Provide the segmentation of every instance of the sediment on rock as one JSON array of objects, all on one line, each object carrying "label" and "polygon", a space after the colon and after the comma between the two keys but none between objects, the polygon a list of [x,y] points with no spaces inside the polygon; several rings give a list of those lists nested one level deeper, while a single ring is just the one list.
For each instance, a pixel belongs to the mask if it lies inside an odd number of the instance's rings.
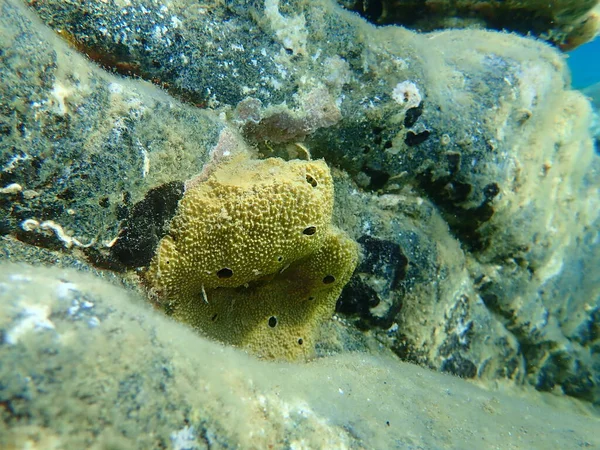
[{"label": "sediment on rock", "polygon": [[[332,2],[238,2],[203,6],[174,1],[167,7],[138,0],[118,9],[112,3],[32,2],[30,11],[15,0],[1,3],[2,74],[0,110],[0,232],[5,237],[116,270],[147,265],[153,251],[120,265],[110,250],[128,223],[149,230],[147,240],[128,234],[137,250],[153,250],[166,231],[170,210],[135,208],[153,188],[183,183],[201,172],[215,154],[238,146],[233,135],[245,140],[263,156],[321,157],[337,169],[334,222],[363,245],[364,259],[350,284],[361,297],[341,295],[340,317],[370,331],[401,358],[462,376],[529,382],[541,390],[558,390],[597,403],[600,398],[596,321],[599,307],[591,268],[583,278],[574,267],[595,267],[598,256],[598,159],[589,130],[591,110],[585,97],[569,89],[569,76],[562,56],[547,44],[511,35],[480,30],[450,30],[422,35],[399,27],[376,28]],[[35,14],[62,36],[62,40],[41,25]],[[108,74],[100,66],[130,76],[123,78]]]}]

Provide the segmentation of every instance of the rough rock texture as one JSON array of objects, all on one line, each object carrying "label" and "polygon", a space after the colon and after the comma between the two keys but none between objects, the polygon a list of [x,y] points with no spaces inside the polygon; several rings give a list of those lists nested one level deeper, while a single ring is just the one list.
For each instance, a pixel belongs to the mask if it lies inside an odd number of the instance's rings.
[{"label": "rough rock texture", "polygon": [[338,198],[346,211],[353,212],[360,217],[360,222],[351,228],[360,232],[355,237],[362,246],[363,258],[353,278],[343,292],[338,305],[338,312],[346,315],[361,329],[369,329],[401,358],[466,378],[480,377],[486,379],[506,378],[521,384],[527,371],[518,341],[503,325],[478,297],[467,267],[468,259],[438,211],[430,202],[416,196],[388,194],[376,197],[370,195],[347,192],[345,197],[341,182],[336,187]]},{"label": "rough rock texture", "polygon": [[[119,218],[127,216],[117,201],[122,183],[132,188],[132,204],[157,185],[188,180],[233,133],[225,124],[236,129],[264,155],[324,157],[330,165],[337,166],[334,222],[363,245],[363,260],[337,308],[403,358],[458,375],[492,381],[502,377],[599,403],[600,395],[597,265],[599,251],[598,158],[589,132],[590,110],[585,98],[571,90],[563,57],[544,43],[507,34],[468,30],[418,34],[396,27],[376,28],[330,1],[299,2],[251,1],[189,6],[189,2],[130,2],[118,8],[111,2],[90,3],[51,1],[31,3],[42,19],[91,59],[121,73],[135,73],[197,107],[220,107],[219,114],[186,107],[139,81],[122,81],[124,100],[137,91],[136,101],[158,106],[147,109],[144,121],[122,120],[119,134],[102,121],[119,102],[91,101],[81,110],[64,101],[66,122],[76,124],[80,142],[112,142],[144,128],[154,112],[169,107],[148,130],[159,129],[146,150],[159,149],[145,178],[144,153],[126,138],[120,146],[83,147],[89,151],[61,153],[61,148],[78,149],[49,118],[62,114],[60,95],[66,89],[75,89],[81,73],[108,84],[116,79],[100,71],[34,22],[14,0],[2,4],[3,73],[12,74],[2,83],[3,133],[1,191],[4,233],[41,246],[58,248],[75,256],[97,233],[101,237],[85,252],[106,264],[115,262],[103,254],[104,242],[115,237]],[[165,211],[153,210],[137,222],[154,229],[151,241],[130,240],[137,246],[153,248],[164,232]],[[57,157],[22,161],[29,149],[52,149]],[[54,224],[66,224],[75,234],[59,234]],[[71,197],[56,197],[72,184]],[[76,212],[89,204],[84,221]],[[106,188],[110,208],[98,193]],[[35,116],[38,102],[47,114]]]},{"label": "rough rock texture", "polygon": [[0,235],[10,233],[31,244],[54,248],[77,247],[85,250],[91,256],[103,260],[101,253],[116,237],[120,220],[127,216],[127,210],[151,188],[168,181],[188,178],[200,171],[225,124],[213,114],[184,105],[147,83],[135,82],[97,70],[68,46],[56,46],[56,36],[8,2],[2,2],[0,16],[2,51],[0,62],[2,73],[0,112],[0,187],[4,189],[0,195]]},{"label": "rough rock texture", "polygon": [[140,299],[95,278],[55,268],[51,270],[4,264],[0,266],[0,444],[1,448],[186,449],[263,449],[267,448],[358,449],[471,448],[474,442],[485,448],[543,449],[552,448],[599,448],[598,419],[570,400],[524,390],[514,397],[501,388],[490,392],[462,380],[439,374],[386,357],[355,353],[326,358],[307,364],[264,363],[234,349],[209,342],[152,310]]},{"label": "rough rock texture", "polygon": [[318,327],[333,315],[337,298],[353,272],[358,258],[357,244],[331,225],[334,195],[333,180],[325,161],[285,161],[281,159],[249,160],[244,157],[236,157],[219,165],[209,173],[189,182],[166,234],[159,243],[154,257],[144,277],[150,289],[173,317],[190,324],[206,334],[223,342],[245,347],[262,357],[296,359],[313,357]]},{"label": "rough rock texture", "polygon": [[377,24],[395,24],[421,31],[430,31],[449,28],[482,28],[511,31],[526,35],[533,35],[557,45],[563,49],[569,50],[593,39],[600,29],[600,11],[597,0],[560,0],[552,2],[541,0],[516,0],[504,1],[462,0],[458,1],[438,0],[423,2],[412,0],[337,0],[340,4],[360,14],[368,20]]}]

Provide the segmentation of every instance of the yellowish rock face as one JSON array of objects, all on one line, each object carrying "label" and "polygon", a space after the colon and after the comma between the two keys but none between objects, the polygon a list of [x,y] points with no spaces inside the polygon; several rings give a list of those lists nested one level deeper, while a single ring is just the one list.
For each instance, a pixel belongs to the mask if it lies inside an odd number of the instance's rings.
[{"label": "yellowish rock face", "polygon": [[333,182],[328,168],[323,161],[286,161],[272,158],[265,160],[234,160],[218,167],[207,180],[192,185],[180,202],[177,213],[171,224],[169,234],[162,239],[146,275],[148,283],[175,318],[188,323],[209,336],[224,342],[249,348],[263,357],[293,359],[310,356],[314,349],[315,333],[319,324],[333,314],[337,298],[354,270],[357,260],[357,245],[344,234],[331,226],[333,202]]}]

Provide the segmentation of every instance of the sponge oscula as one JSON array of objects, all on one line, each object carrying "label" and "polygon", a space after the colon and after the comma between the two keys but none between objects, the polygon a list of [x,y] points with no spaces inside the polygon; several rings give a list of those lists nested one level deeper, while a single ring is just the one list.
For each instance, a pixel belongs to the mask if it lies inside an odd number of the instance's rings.
[{"label": "sponge oscula", "polygon": [[288,359],[310,358],[313,353],[318,326],[333,315],[336,302],[344,286],[348,281],[357,263],[357,245],[340,231],[332,229],[325,238],[323,244],[316,252],[293,264],[281,273],[270,279],[265,279],[245,287],[214,289],[206,293],[208,303],[204,301],[201,294],[187,299],[174,306],[173,316],[204,332],[208,336],[220,341],[247,348],[262,357]]},{"label": "sponge oscula", "polygon": [[170,225],[170,233],[160,242],[148,276],[166,297],[195,294],[204,289],[219,287],[236,287],[280,270],[292,262],[314,251],[320,246],[331,219],[333,203],[333,181],[324,161],[296,161],[286,162],[280,159],[273,158],[265,160],[233,160],[221,166],[204,182],[196,184],[186,192]]},{"label": "sponge oscula", "polygon": [[264,356],[294,359],[312,352],[315,331],[322,320],[333,315],[336,300],[355,267],[357,259],[357,245],[331,224],[333,201],[333,182],[327,165],[322,161],[286,161],[272,158],[265,160],[232,160],[217,167],[206,180],[191,184],[180,202],[168,234],[162,239],[146,274],[146,280],[159,299],[175,317],[192,325],[206,334],[224,342],[247,347]]}]

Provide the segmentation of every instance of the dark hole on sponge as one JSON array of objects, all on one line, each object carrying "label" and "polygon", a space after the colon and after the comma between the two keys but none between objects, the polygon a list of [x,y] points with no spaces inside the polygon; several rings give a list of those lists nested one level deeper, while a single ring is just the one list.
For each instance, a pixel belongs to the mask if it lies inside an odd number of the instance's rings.
[{"label": "dark hole on sponge", "polygon": [[323,278],[323,283],[326,284],[330,284],[334,282],[335,281],[335,277],[332,275],[328,275]]},{"label": "dark hole on sponge", "polygon": [[277,324],[277,318],[275,316],[271,316],[268,321],[268,325],[272,328],[274,328]]},{"label": "dark hole on sponge", "polygon": [[308,235],[314,235],[316,232],[316,227],[314,226],[310,226],[303,230],[303,234]]},{"label": "dark hole on sponge", "polygon": [[233,272],[231,269],[227,268],[222,268],[217,272],[217,276],[222,279],[230,278],[233,274]]},{"label": "dark hole on sponge", "polygon": [[309,174],[307,174],[306,177],[306,181],[313,187],[317,187],[318,183],[316,179],[312,176]]},{"label": "dark hole on sponge", "polygon": [[303,339],[301,338],[299,338],[297,342],[298,342],[299,345],[302,345],[303,343]]},{"label": "dark hole on sponge", "polygon": [[218,314],[216,313],[212,315],[211,320],[211,321],[215,322],[218,316]]}]

